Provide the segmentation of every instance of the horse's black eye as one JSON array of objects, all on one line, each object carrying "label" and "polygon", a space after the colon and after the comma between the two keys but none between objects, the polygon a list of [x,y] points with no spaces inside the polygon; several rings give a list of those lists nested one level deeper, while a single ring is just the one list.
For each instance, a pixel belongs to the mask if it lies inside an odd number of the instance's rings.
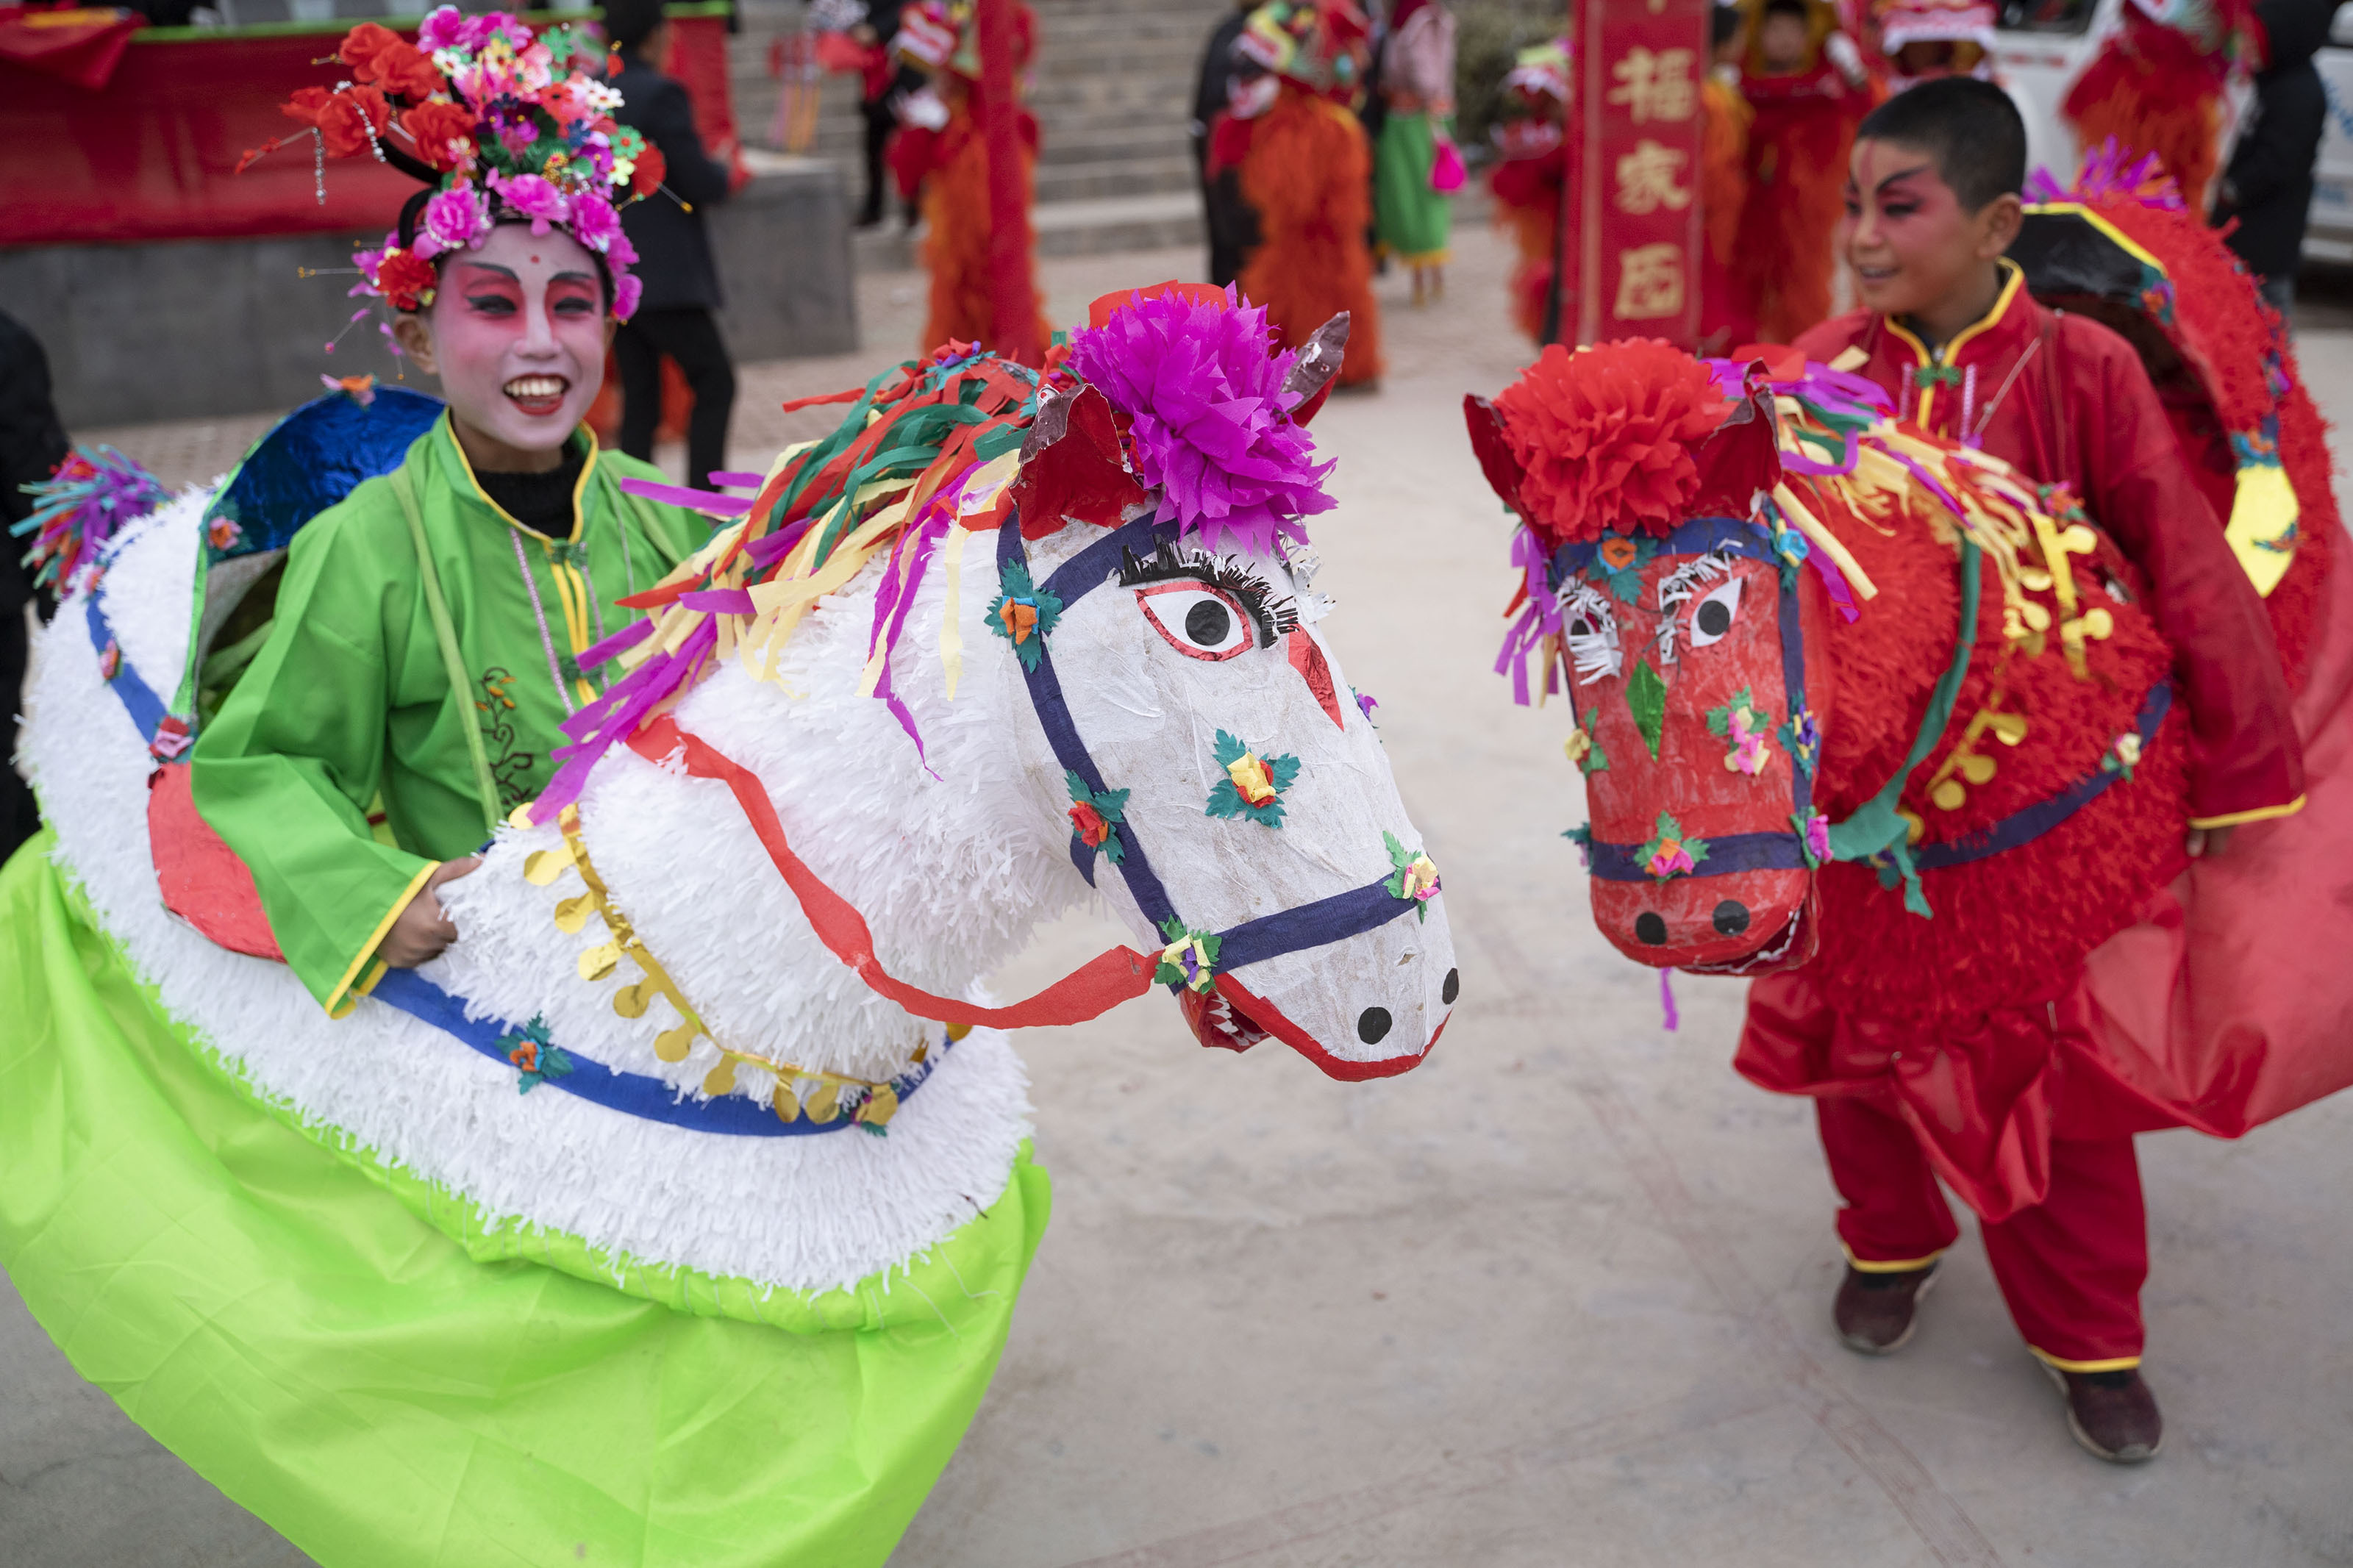
[{"label": "horse's black eye", "polygon": [[1725,582],[1710,592],[1693,611],[1692,647],[1702,647],[1711,646],[1726,634],[1736,617],[1741,601],[1742,579],[1736,576]]},{"label": "horse's black eye", "polygon": [[1214,599],[1205,597],[1197,601],[1187,611],[1185,621],[1186,635],[1193,641],[1205,647],[1215,647],[1224,643],[1231,628],[1231,614],[1223,604]]},{"label": "horse's black eye", "polygon": [[1594,629],[1588,621],[1581,617],[1569,623],[1568,629],[1569,636],[1587,637],[1592,635]]}]

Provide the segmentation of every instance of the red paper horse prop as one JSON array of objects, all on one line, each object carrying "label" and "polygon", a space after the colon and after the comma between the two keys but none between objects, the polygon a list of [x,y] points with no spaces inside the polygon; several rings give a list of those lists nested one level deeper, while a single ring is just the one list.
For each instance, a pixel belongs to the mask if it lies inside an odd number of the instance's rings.
[{"label": "red paper horse prop", "polygon": [[[1701,362],[1655,342],[1548,352],[1493,404],[1468,400],[1472,437],[1491,483],[1526,522],[1516,546],[1528,604],[1500,660],[1525,691],[1532,652],[1549,692],[1567,683],[1578,722],[1567,748],[1584,773],[1593,822],[1571,834],[1588,852],[1597,923],[1621,952],[1653,966],[1749,975],[1800,967],[1848,1031],[1826,1062],[1744,1049],[1741,1068],[1768,1088],[1879,1100],[1919,1130],[1939,1173],[1989,1218],[2041,1200],[2053,1127],[2137,1128],[2185,1123],[2231,1134],[2353,1079],[2353,1057],[2327,1038],[2219,1053],[2184,1030],[2126,1031],[2080,981],[2088,954],[2134,923],[2185,863],[2187,730],[2137,573],[2061,489],[2036,487],[1997,459],[1895,427],[1871,385],[1782,351],[1771,363]],[[2062,1052],[2074,1064],[2063,1107],[2052,1067]],[[2295,832],[2292,819],[2242,835]]]}]

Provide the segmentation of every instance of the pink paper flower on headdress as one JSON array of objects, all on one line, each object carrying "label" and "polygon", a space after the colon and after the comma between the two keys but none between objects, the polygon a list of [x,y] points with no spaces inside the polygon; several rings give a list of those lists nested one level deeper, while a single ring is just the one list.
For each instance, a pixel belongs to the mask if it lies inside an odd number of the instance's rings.
[{"label": "pink paper flower on headdress", "polygon": [[476,187],[461,184],[443,191],[429,198],[424,208],[414,247],[416,255],[427,259],[445,252],[471,248],[481,244],[492,228],[489,205]]},{"label": "pink paper flower on headdress", "polygon": [[494,172],[489,175],[489,183],[508,208],[530,221],[533,236],[546,236],[552,226],[565,224],[571,216],[571,202],[560,189],[536,174],[510,176]]},{"label": "pink paper flower on headdress", "polygon": [[428,53],[448,48],[469,48],[472,47],[475,22],[453,6],[445,5],[428,13],[420,23],[418,47]]},{"label": "pink paper flower on headdress", "polygon": [[1161,491],[1158,521],[1174,520],[1213,550],[1224,540],[1247,553],[1271,554],[1282,538],[1305,542],[1300,520],[1336,505],[1321,485],[1332,464],[1315,465],[1312,439],[1279,405],[1279,394],[1296,355],[1274,353],[1264,310],[1242,307],[1230,287],[1223,301],[1194,301],[1177,294],[1141,297],[1113,311],[1103,326],[1074,331],[1070,365],[1132,421],[1129,432],[1137,478]]},{"label": "pink paper flower on headdress", "polygon": [[634,273],[618,273],[614,279],[614,314],[617,320],[625,321],[634,315],[642,292],[642,280]]},{"label": "pink paper flower on headdress", "polygon": [[607,200],[593,194],[584,194],[572,198],[570,231],[582,245],[607,257],[615,266],[627,266],[638,258],[625,234],[617,212]]}]

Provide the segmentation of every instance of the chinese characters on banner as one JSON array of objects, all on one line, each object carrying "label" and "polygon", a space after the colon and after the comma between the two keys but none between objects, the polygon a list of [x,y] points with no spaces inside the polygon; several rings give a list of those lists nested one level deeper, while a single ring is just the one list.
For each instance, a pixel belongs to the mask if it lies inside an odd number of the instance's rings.
[{"label": "chinese characters on banner", "polygon": [[1562,336],[1577,342],[1656,336],[1690,349],[1698,339],[1702,216],[1698,195],[1701,128],[1700,73],[1707,68],[1710,0],[1573,0],[1578,156],[1571,174],[1571,199],[1564,205],[1564,255],[1574,258],[1563,280]]}]

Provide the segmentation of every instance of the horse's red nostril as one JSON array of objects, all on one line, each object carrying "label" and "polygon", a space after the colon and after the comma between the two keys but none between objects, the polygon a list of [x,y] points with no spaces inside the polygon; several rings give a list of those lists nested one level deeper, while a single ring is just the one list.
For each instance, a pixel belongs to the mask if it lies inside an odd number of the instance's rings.
[{"label": "horse's red nostril", "polygon": [[1750,913],[1746,907],[1736,900],[1726,900],[1716,905],[1712,916],[1712,923],[1716,932],[1727,936],[1739,935],[1746,930],[1750,922]]},{"label": "horse's red nostril", "polygon": [[1655,911],[1645,911],[1638,916],[1634,923],[1634,931],[1639,940],[1651,946],[1664,946],[1668,940],[1668,929],[1662,917]]}]

